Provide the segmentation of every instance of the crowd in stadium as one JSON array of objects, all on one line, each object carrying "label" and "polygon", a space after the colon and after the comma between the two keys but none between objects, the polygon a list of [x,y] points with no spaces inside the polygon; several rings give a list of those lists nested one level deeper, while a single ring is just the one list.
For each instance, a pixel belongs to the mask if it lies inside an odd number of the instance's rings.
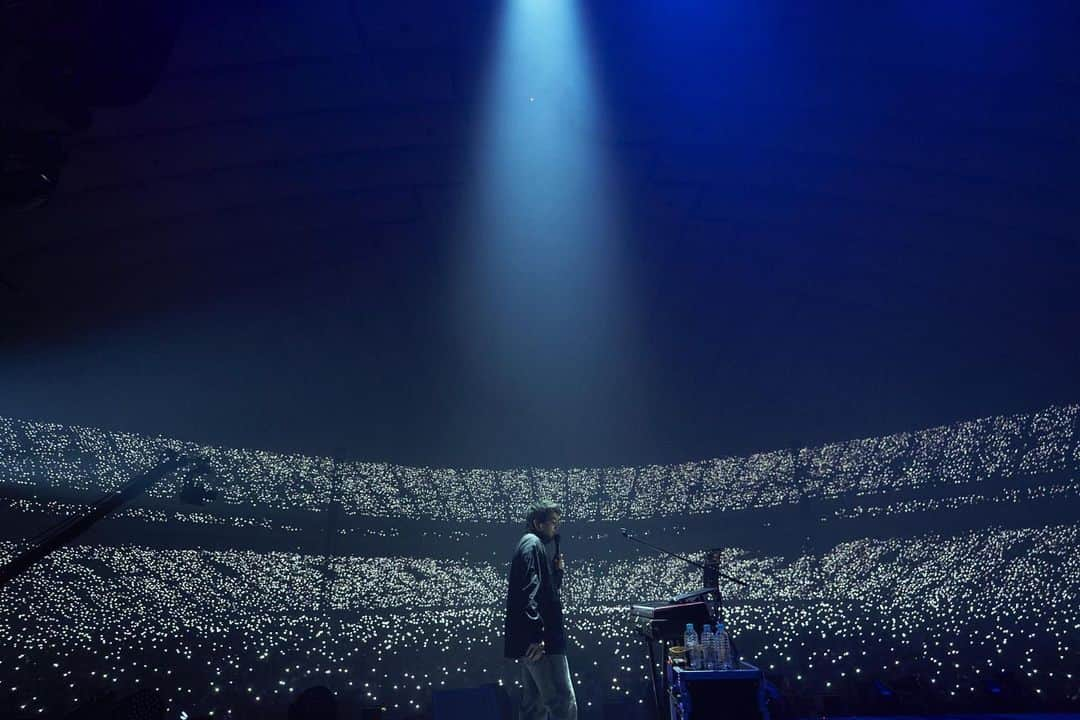
[{"label": "crowd in stadium", "polygon": [[[0,626],[4,683],[0,710],[34,712],[73,706],[114,683],[153,682],[171,707],[225,714],[236,700],[273,703],[317,680],[340,691],[363,688],[360,699],[403,712],[426,707],[435,688],[500,681],[512,686],[514,675],[500,658],[501,602],[505,592],[505,569],[498,563],[468,564],[409,557],[327,557],[301,554],[79,546],[60,550],[7,590]],[[937,700],[984,694],[1004,676],[1021,677],[1024,690],[1060,703],[1080,690],[1080,681],[1061,670],[1076,665],[1075,630],[1080,621],[1075,598],[1080,586],[1079,525],[908,539],[866,539],[837,546],[821,557],[759,557],[729,549],[726,567],[749,582],[748,589],[732,589],[726,602],[726,615],[748,660],[783,677],[804,695],[827,694],[867,677],[888,682],[918,675]],[[700,584],[694,573],[656,554],[635,560],[572,563],[565,590],[573,654],[578,656],[584,702],[602,703],[620,694],[634,700],[646,700],[645,647],[628,624],[627,598],[674,596]]]},{"label": "crowd in stadium", "polygon": [[[545,494],[565,504],[565,532],[573,533],[574,521],[632,518],[662,534],[671,530],[670,518],[687,509],[721,519],[724,513],[839,496],[854,497],[837,520],[906,514],[913,529],[902,537],[872,533],[778,553],[736,541],[723,549],[724,570],[747,581],[747,586],[723,585],[726,617],[745,659],[763,668],[776,692],[776,714],[892,709],[896,713],[973,707],[1075,709],[1080,701],[1077,649],[1080,523],[1040,520],[1036,500],[1076,501],[1080,463],[1076,406],[869,440],[668,467],[567,471],[439,471],[199,448],[215,467],[220,502],[238,507],[322,512],[335,496],[348,516],[400,517],[391,530],[367,529],[374,543],[410,533],[410,521],[450,518],[459,521],[452,542],[478,550],[457,558],[349,551],[349,531],[331,556],[320,546],[297,551],[158,547],[140,542],[68,545],[0,590],[0,717],[57,717],[111,692],[120,695],[152,687],[174,716],[259,717],[283,710],[305,688],[324,684],[345,704],[385,708],[386,718],[424,717],[436,690],[496,683],[513,695],[519,674],[500,654],[508,548],[493,548],[476,521],[496,520],[520,528],[524,499]],[[630,625],[627,605],[634,600],[671,597],[701,586],[699,571],[647,550],[610,558],[583,545],[569,560],[564,591],[575,683],[584,718],[615,701],[640,706],[650,701],[646,646]],[[181,443],[14,421],[1,421],[2,487],[23,493],[6,501],[13,512],[72,511],[33,494],[63,488],[92,496],[151,466],[167,448],[193,452]],[[1014,504],[1017,522],[945,532],[918,529],[921,516],[982,504]],[[155,524],[214,522],[222,513],[133,507],[119,512],[159,512]],[[0,559],[11,559],[26,543],[12,536],[0,545]],[[255,513],[252,529],[281,531],[280,520],[260,524]],[[984,490],[979,481],[1004,479],[1013,484]],[[956,491],[918,497],[918,491],[951,487]],[[178,480],[151,490],[176,492]],[[891,490],[917,491],[914,496],[891,496]]]},{"label": "crowd in stadium", "polygon": [[[210,471],[203,481],[227,505],[294,511],[323,511],[331,500],[341,503],[346,513],[363,516],[464,521],[518,522],[523,498],[546,497],[561,500],[567,509],[566,521],[644,519],[774,506],[848,494],[867,495],[975,483],[990,478],[1020,477],[1071,469],[1080,464],[1080,449],[1075,438],[1080,406],[1062,406],[1035,413],[983,419],[915,432],[807,448],[665,466],[582,469],[461,470],[421,468],[209,447],[160,438],[0,419],[0,467],[6,484],[95,492],[117,489],[134,474],[154,466],[169,450],[206,459]],[[175,497],[186,478],[181,474],[150,489],[150,497]]]}]

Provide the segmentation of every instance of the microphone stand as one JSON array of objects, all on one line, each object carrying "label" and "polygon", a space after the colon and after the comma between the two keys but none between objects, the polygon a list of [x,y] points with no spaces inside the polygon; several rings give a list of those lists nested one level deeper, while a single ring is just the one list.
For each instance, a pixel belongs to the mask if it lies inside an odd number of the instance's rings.
[{"label": "microphone stand", "polygon": [[[624,528],[620,528],[620,531],[623,536],[630,540],[659,551],[669,556],[681,560],[702,570],[703,571],[707,569],[706,565],[668,550],[664,548],[645,541],[631,534]],[[719,591],[719,579],[724,579],[743,586],[748,586],[749,583],[739,578],[721,572],[717,569],[718,584],[716,589]]]}]

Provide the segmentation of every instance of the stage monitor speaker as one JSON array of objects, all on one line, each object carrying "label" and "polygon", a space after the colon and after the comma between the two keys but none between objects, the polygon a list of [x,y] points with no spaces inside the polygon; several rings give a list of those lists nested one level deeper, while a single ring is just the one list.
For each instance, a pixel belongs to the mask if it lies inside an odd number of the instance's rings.
[{"label": "stage monitor speaker", "polygon": [[495,683],[474,688],[440,690],[433,693],[433,720],[511,720],[510,705],[506,691]]},{"label": "stage monitor speaker", "polygon": [[720,717],[730,720],[769,720],[761,670],[741,660],[737,669],[713,671],[686,671],[679,668],[673,668],[673,685],[669,703],[672,718],[678,717],[684,720],[709,720]]}]

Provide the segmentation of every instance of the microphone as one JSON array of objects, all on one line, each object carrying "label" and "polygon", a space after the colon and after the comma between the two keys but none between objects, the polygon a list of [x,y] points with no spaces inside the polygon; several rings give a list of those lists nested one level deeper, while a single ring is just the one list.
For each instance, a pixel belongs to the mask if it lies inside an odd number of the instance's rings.
[{"label": "microphone", "polygon": [[554,543],[555,547],[555,561],[557,562],[560,557],[560,546],[561,534],[556,533],[553,538]]}]

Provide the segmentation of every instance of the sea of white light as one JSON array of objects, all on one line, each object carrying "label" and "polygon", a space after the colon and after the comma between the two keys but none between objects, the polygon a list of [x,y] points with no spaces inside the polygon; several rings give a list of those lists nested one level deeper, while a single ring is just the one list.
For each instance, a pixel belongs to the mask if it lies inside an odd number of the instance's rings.
[{"label": "sea of white light", "polygon": [[[1033,502],[1074,500],[1080,490],[1079,408],[1065,407],[850,443],[672,466],[561,471],[527,470],[502,472],[433,470],[191,446],[177,441],[7,420],[0,421],[0,451],[6,484],[24,494],[4,501],[10,510],[30,514],[70,512],[75,506],[33,496],[35,489],[101,493],[153,464],[164,447],[210,456],[223,504],[238,511],[130,507],[125,519],[167,526],[229,525],[254,532],[290,532],[288,523],[258,517],[258,509],[322,512],[335,487],[349,517],[397,517],[389,530],[363,529],[372,539],[410,534],[410,521],[457,519],[456,543],[485,543],[476,521],[520,522],[518,505],[539,493],[567,505],[566,522],[655,518],[666,527],[683,512],[723,519],[724,513],[842,496],[862,500],[837,508],[829,522],[899,517],[916,529],[925,513],[985,507],[1012,508],[1018,521],[1002,526],[886,537],[868,534],[815,551],[768,553],[732,546],[725,568],[750,582],[749,589],[728,588],[726,616],[746,657],[768,671],[788,696],[809,704],[829,694],[861,699],[875,680],[938,709],[964,709],[997,688],[1035,710],[1068,707],[1079,695],[1080,522],[1041,522]],[[498,682],[513,692],[518,669],[501,658],[502,606],[506,583],[504,559],[451,559],[385,554],[323,556],[319,547],[307,552],[151,548],[132,536],[131,543],[64,547],[0,593],[0,716],[33,717],[78,708],[109,689],[123,694],[148,685],[159,690],[172,712],[249,717],[257,707],[282,712],[290,697],[314,683],[330,686],[344,702],[385,706],[388,718],[429,710],[433,690]],[[571,640],[569,653],[583,715],[613,700],[648,702],[647,649],[629,629],[625,604],[631,600],[671,596],[698,587],[700,577],[658,557],[603,559],[585,554],[569,567],[564,594]],[[23,545],[5,541],[0,556],[10,558]],[[165,499],[177,484],[163,483],[151,495]],[[1004,479],[1012,485],[991,487],[983,481]]]}]

